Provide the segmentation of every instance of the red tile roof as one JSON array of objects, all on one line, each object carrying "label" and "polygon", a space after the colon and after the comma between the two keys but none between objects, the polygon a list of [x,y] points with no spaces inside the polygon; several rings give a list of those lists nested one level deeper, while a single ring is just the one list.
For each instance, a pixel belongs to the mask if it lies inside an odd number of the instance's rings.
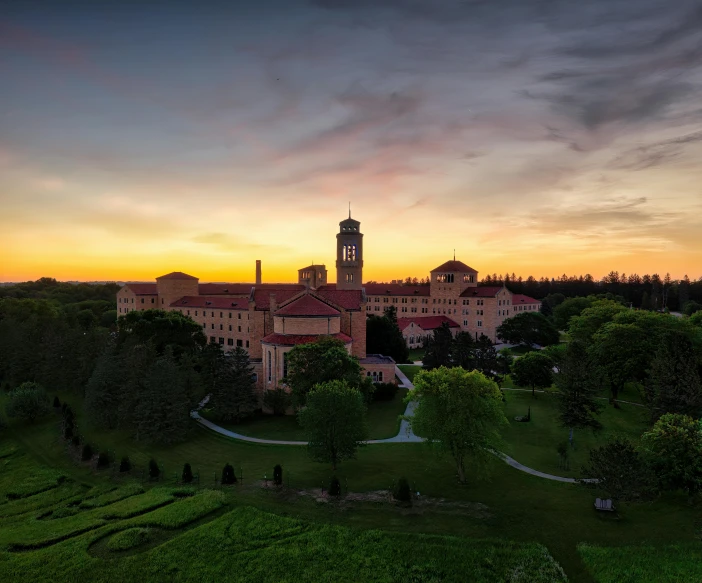
[{"label": "red tile roof", "polygon": [[367,296],[391,295],[400,296],[430,296],[430,286],[428,285],[417,286],[394,284],[365,284],[364,288]]},{"label": "red tile roof", "polygon": [[413,322],[415,326],[419,326],[424,330],[432,330],[440,327],[445,321],[449,326],[451,328],[456,328],[460,325],[445,316],[441,315],[442,316],[425,316],[402,318],[398,318],[398,326],[401,331],[408,327]]},{"label": "red tile roof", "polygon": [[171,273],[157,277],[156,280],[165,279],[177,279],[194,280],[198,280],[198,278],[181,272],[171,272]]},{"label": "red tile roof", "polygon": [[335,284],[330,284],[319,287],[314,293],[333,304],[346,310],[356,311],[360,310],[361,306],[362,294],[361,290],[337,290]]},{"label": "red tile roof", "polygon": [[459,296],[465,298],[476,297],[492,297],[496,296],[499,291],[503,289],[502,286],[483,286],[479,287],[474,287],[468,288]]},{"label": "red tile roof", "polygon": [[125,286],[136,295],[157,295],[157,284],[153,283],[126,283]]},{"label": "red tile roof", "polygon": [[476,273],[478,271],[468,266],[464,263],[460,261],[454,260],[450,260],[432,270],[431,269],[431,273],[440,271],[443,272],[472,272]]},{"label": "red tile roof", "polygon": [[235,310],[249,310],[248,299],[205,296],[186,296],[170,304],[170,307],[179,308],[205,308]]},{"label": "red tile roof", "polygon": [[292,301],[279,309],[274,314],[278,316],[289,316],[293,317],[300,316],[339,316],[340,312],[326,303],[315,297],[309,294],[306,294],[301,297]]},{"label": "red tile roof", "polygon": [[199,293],[203,295],[242,295],[249,296],[254,285],[253,283],[199,283]]},{"label": "red tile roof", "polygon": [[[265,344],[270,344],[286,346],[295,346],[295,345],[311,343],[326,335],[286,335],[274,333],[264,337],[261,342]],[[342,333],[337,333],[329,336],[341,340],[346,344],[352,343],[352,337]]]},{"label": "red tile roof", "polygon": [[512,305],[531,304],[536,304],[541,303],[541,301],[522,294],[513,294],[512,299]]},{"label": "red tile roof", "polygon": [[259,286],[255,286],[254,300],[256,304],[255,310],[270,310],[270,297],[273,293],[276,297],[276,303],[279,305],[290,299],[305,289],[305,287],[300,285],[295,285],[294,289],[282,288],[275,288]]}]

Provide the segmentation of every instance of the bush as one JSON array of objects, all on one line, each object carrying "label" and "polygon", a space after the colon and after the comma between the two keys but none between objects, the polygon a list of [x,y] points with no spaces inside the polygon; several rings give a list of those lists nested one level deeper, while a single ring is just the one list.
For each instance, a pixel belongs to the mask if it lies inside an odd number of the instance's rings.
[{"label": "bush", "polygon": [[69,419],[64,421],[64,428],[69,427],[72,429],[74,428],[74,425],[73,421]]},{"label": "bush", "polygon": [[107,547],[110,551],[125,551],[131,549],[147,542],[150,538],[150,532],[148,528],[143,528],[138,527],[126,529],[115,534],[108,540]]},{"label": "bush", "polygon": [[76,447],[78,447],[80,444],[80,439],[79,435],[75,434],[74,434],[71,440],[72,445]]},{"label": "bush", "polygon": [[93,452],[92,448],[90,444],[86,443],[83,447],[81,457],[82,461],[87,461],[93,458]]},{"label": "bush", "polygon": [[131,469],[131,462],[128,456],[124,456],[120,461],[119,472],[123,473],[125,472],[129,472]]},{"label": "bush", "polygon": [[35,382],[25,382],[14,390],[10,392],[6,408],[7,417],[12,418],[17,418],[33,422],[37,418],[47,414],[50,410],[49,398],[43,388]]},{"label": "bush", "polygon": [[71,440],[73,437],[73,427],[67,425],[64,429],[64,438],[67,440]]},{"label": "bush", "polygon": [[341,492],[341,487],[339,479],[334,475],[331,479],[328,492],[330,496],[334,496],[336,497],[340,496]]},{"label": "bush", "polygon": [[397,482],[394,487],[393,492],[393,498],[398,501],[411,503],[411,493],[410,486],[408,481],[405,477],[401,477]]},{"label": "bush", "polygon": [[277,388],[274,390],[265,391],[264,395],[263,402],[266,407],[272,410],[274,415],[284,415],[291,404],[291,397],[288,392],[281,388]]},{"label": "bush", "polygon": [[54,400],[53,401],[53,407],[55,408],[59,408],[61,407],[61,403],[58,396],[55,396]]},{"label": "bush", "polygon": [[75,418],[75,416],[72,409],[71,409],[70,405],[63,404],[67,405],[63,411],[63,415],[65,422],[73,422]]},{"label": "bush", "polygon": [[151,458],[149,462],[149,470],[148,468],[149,477],[153,479],[158,479],[160,475],[160,469],[155,459]]},{"label": "bush", "polygon": [[182,476],[182,482],[185,483],[191,483],[193,480],[193,475],[192,471],[191,466],[189,463],[185,463],[183,467]]},{"label": "bush", "polygon": [[281,486],[283,482],[283,473],[281,465],[277,464],[274,468],[273,475],[273,481],[276,486]]},{"label": "bush", "polygon": [[398,388],[396,384],[392,383],[375,383],[375,391],[373,395],[373,401],[389,401],[393,400],[397,392]]},{"label": "bush", "polygon": [[109,455],[107,452],[100,452],[98,456],[98,458],[96,466],[98,469],[103,469],[109,467],[110,464]]},{"label": "bush", "polygon": [[221,484],[226,485],[237,483],[237,479],[235,475],[234,469],[231,465],[227,463],[224,467],[222,473]]}]

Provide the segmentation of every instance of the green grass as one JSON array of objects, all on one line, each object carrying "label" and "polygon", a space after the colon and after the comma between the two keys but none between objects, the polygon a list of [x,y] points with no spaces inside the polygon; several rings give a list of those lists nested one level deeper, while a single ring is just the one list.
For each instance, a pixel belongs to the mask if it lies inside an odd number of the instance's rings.
[{"label": "green grass", "polygon": [[409,350],[409,355],[408,359],[412,362],[418,361],[422,361],[424,357],[425,353],[425,348],[416,348]]},{"label": "green grass", "polygon": [[[207,411],[202,411],[202,416],[227,429],[243,435],[264,439],[292,441],[306,441],[305,433],[298,423],[295,415],[280,416],[260,414],[239,423],[233,423],[221,422],[209,415]],[[368,406],[367,418],[369,429],[369,439],[383,439],[395,436],[399,430],[399,416],[404,413],[406,405],[402,402],[407,393],[407,389],[399,389],[393,400],[389,401],[375,401]]]},{"label": "green grass", "polygon": [[407,377],[412,383],[415,376],[422,368],[421,366],[409,365],[398,365],[398,367]]},{"label": "green grass", "polygon": [[519,345],[514,347],[503,349],[508,352],[514,356],[521,356],[530,352],[538,350],[538,349],[532,347],[527,345]]},{"label": "green grass", "polygon": [[150,530],[146,528],[130,528],[113,534],[107,544],[107,548],[111,551],[125,551],[143,544],[149,540],[150,534]]},{"label": "green grass", "polygon": [[584,561],[599,583],[670,583],[702,581],[702,544],[696,542],[686,544],[659,546],[648,545],[644,546],[630,546],[604,547],[588,544],[579,544],[578,549]]},{"label": "green grass", "polygon": [[[558,444],[568,440],[568,429],[560,426],[558,419],[558,410],[556,397],[552,394],[538,392],[534,398],[530,392],[512,391],[505,391],[505,414],[509,422],[509,428],[502,434],[509,447],[505,452],[523,464],[548,473],[573,477],[577,477],[583,464],[587,461],[589,450],[605,443],[613,436],[624,436],[635,442],[647,428],[648,415],[645,408],[622,404],[618,410],[603,401],[603,409],[598,418],[603,426],[603,430],[596,434],[588,430],[575,431],[574,438],[575,448],[569,448],[569,460],[570,470],[563,470],[559,464],[559,456],[556,449]],[[515,422],[515,416],[526,416],[531,407],[531,422]]]}]

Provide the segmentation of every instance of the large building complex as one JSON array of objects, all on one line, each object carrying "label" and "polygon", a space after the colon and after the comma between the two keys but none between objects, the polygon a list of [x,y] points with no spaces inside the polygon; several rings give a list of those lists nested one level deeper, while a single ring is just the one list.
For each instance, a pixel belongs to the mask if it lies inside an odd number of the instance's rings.
[{"label": "large building complex", "polygon": [[313,341],[321,336],[330,336],[342,340],[350,354],[358,357],[367,375],[378,381],[394,380],[394,362],[386,356],[366,354],[366,320],[368,315],[382,315],[390,305],[397,309],[398,322],[409,347],[419,346],[431,331],[446,322],[453,332],[464,331],[477,336],[484,334],[496,342],[496,328],[505,319],[524,310],[539,310],[540,301],[512,293],[504,287],[477,287],[478,272],[458,260],[451,260],[431,271],[431,285],[362,284],[363,235],[360,231],[360,223],[350,217],[339,223],[336,259],[336,284],[328,284],[326,265],[311,265],[298,270],[298,284],[262,283],[261,262],[256,261],[256,283],[200,283],[196,277],[180,272],[174,272],[156,278],[156,283],[127,283],[117,294],[118,315],[154,308],[179,311],[200,324],[211,342],[219,344],[226,350],[239,346],[248,350],[261,389],[274,389],[286,375],[287,353],[296,345]]}]

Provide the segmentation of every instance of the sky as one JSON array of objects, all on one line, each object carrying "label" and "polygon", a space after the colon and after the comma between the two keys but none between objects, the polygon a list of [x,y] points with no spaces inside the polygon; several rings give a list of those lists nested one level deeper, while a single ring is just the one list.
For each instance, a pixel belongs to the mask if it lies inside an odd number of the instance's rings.
[{"label": "sky", "polygon": [[334,278],[335,235],[350,205],[364,235],[364,280],[387,281],[408,276],[421,277],[454,255],[480,272],[543,276],[589,273],[598,278],[610,271],[702,276],[702,6],[695,0],[244,0],[188,2],[3,0],[0,4],[0,281],[22,281],[46,276],[66,280],[150,280],[169,271],[185,271],[205,281],[253,281],[255,259],[263,260],[263,281],[295,281],[298,267],[324,262]]}]

